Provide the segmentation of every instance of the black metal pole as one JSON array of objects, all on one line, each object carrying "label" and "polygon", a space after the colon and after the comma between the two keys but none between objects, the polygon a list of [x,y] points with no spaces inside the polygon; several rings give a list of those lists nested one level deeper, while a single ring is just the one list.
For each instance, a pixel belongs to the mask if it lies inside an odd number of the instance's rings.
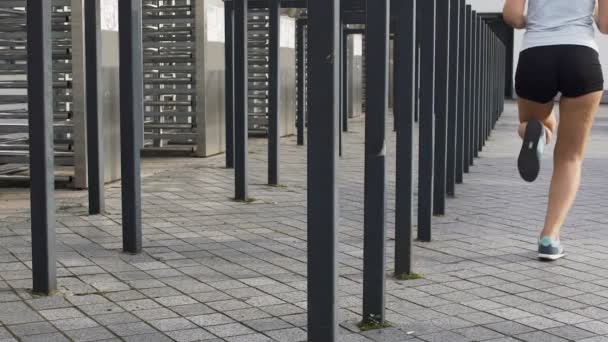
[{"label": "black metal pole", "polygon": [[279,124],[280,112],[279,100],[280,96],[279,74],[280,70],[279,66],[280,62],[280,0],[269,0],[269,90],[268,99],[269,107],[268,112],[269,123],[268,136],[268,185],[278,185],[280,176],[279,165],[279,156],[280,134]]},{"label": "black metal pole", "polygon": [[446,193],[450,196],[455,196],[456,172],[457,136],[458,124],[457,120],[459,115],[457,108],[461,99],[458,95],[459,88],[458,83],[459,47],[459,36],[460,14],[459,0],[449,0],[449,15],[450,19],[449,24],[449,62],[448,85],[447,129],[446,162]]},{"label": "black metal pole", "polygon": [[89,214],[94,215],[99,214],[105,210],[104,187],[105,182],[104,171],[104,163],[102,121],[102,115],[101,106],[102,102],[99,79],[100,71],[100,52],[101,34],[100,17],[99,12],[100,8],[100,4],[99,0],[90,0],[84,2],[84,20],[86,85],[85,83],[86,92],[87,158]]},{"label": "black metal pole", "polygon": [[478,157],[482,147],[483,136],[482,135],[483,107],[483,100],[484,102],[482,85],[483,83],[483,70],[482,66],[483,60],[483,24],[482,20],[479,15],[477,18],[478,25],[477,54],[477,74],[476,78],[477,96],[477,109],[476,126],[475,157]]},{"label": "black metal pole", "polygon": [[396,278],[402,278],[412,273],[412,267],[413,189],[413,162],[415,97],[416,21],[416,0],[408,0],[400,3],[397,9],[397,28],[394,40],[394,93],[399,95],[394,97],[394,111],[397,122],[396,150],[395,233],[395,274]]},{"label": "black metal pole", "polygon": [[234,52],[233,48],[234,44],[234,1],[224,1],[225,7],[225,65],[226,69],[225,74],[225,123],[226,151],[225,155],[226,161],[226,168],[234,168]]},{"label": "black metal pole", "polygon": [[248,201],[248,26],[248,0],[234,0],[234,43],[233,47],[235,63],[234,74],[234,89],[235,137],[234,141],[235,145],[235,200],[240,201]]},{"label": "black metal pole", "polygon": [[306,121],[305,117],[306,107],[306,53],[305,46],[306,42],[305,31],[305,20],[298,18],[296,27],[297,55],[297,131],[297,145],[304,145],[304,136]]},{"label": "black metal pole", "polygon": [[473,101],[473,51],[472,47],[473,39],[473,34],[472,30],[473,26],[473,15],[471,5],[466,5],[466,21],[465,52],[466,56],[465,77],[465,105],[464,142],[464,155],[463,170],[465,173],[469,173],[472,159],[472,139]]},{"label": "black metal pole", "polygon": [[418,239],[427,242],[431,241],[432,214],[433,202],[433,170],[435,131],[435,110],[434,106],[435,78],[435,6],[436,0],[424,0],[417,4],[420,6],[419,33],[421,50],[420,57],[420,105],[419,128],[419,159],[418,222]]},{"label": "black metal pole", "polygon": [[467,100],[465,86],[466,88],[467,57],[466,43],[467,25],[466,5],[465,0],[458,0],[459,4],[459,39],[458,50],[459,54],[458,63],[458,90],[457,95],[459,99],[457,109],[457,122],[456,155],[456,167],[455,182],[462,185],[464,178],[464,172],[466,161],[466,152],[465,148],[466,130],[465,126],[466,122],[466,104]]},{"label": "black metal pole", "polygon": [[348,63],[349,56],[348,49],[348,39],[349,35],[345,31],[346,27],[344,24],[342,32],[342,47],[341,45],[342,53],[342,74],[341,78],[342,84],[342,132],[348,132],[349,106],[349,101],[350,103],[348,84],[349,80]]},{"label": "black metal pole", "polygon": [[480,21],[478,16],[476,12],[474,12],[474,21],[475,25],[474,30],[475,30],[474,37],[474,45],[473,49],[474,57],[474,82],[473,80],[474,88],[473,99],[474,109],[472,143],[472,160],[478,156],[479,123],[480,102],[479,81],[479,65],[480,61],[479,57],[480,55],[479,51],[480,47],[479,40],[480,42]]},{"label": "black metal pole", "polygon": [[434,215],[445,215],[446,193],[446,166],[447,158],[446,154],[447,144],[447,114],[449,61],[449,33],[450,13],[449,9],[450,5],[447,0],[436,1],[436,41],[435,72],[435,114],[436,118],[435,125],[435,152],[433,210]]},{"label": "black metal pole", "polygon": [[339,118],[339,61],[337,57],[340,49],[339,42],[340,23],[339,18],[340,0],[309,0],[308,5],[308,37],[315,37],[308,42],[309,56],[309,86],[308,151],[308,237],[307,241],[308,269],[307,285],[308,289],[308,341],[336,341],[338,336],[337,311],[337,231],[339,212],[337,183]]},{"label": "black metal pole", "polygon": [[366,19],[366,38],[365,58],[367,62],[366,74],[365,156],[364,231],[363,311],[363,322],[375,322],[383,324],[385,319],[385,259],[386,213],[386,117],[388,113],[389,23],[390,0],[367,0]]},{"label": "black metal pole", "polygon": [[342,64],[344,59],[343,41],[345,36],[344,27],[342,20],[342,13],[340,18],[339,43],[339,52],[337,58],[339,65],[339,97],[340,101],[339,106],[339,143],[338,141],[339,149],[339,156],[342,157],[343,153],[343,128],[344,122],[343,103],[345,90],[343,86],[343,81],[344,77],[343,73],[344,69]]},{"label": "black metal pole", "polygon": [[122,202],[123,250],[129,253],[138,253],[142,251],[141,196],[140,151],[143,144],[142,128],[143,122],[143,65],[141,0],[120,0],[119,4],[120,76],[120,111]]},{"label": "black metal pole", "polygon": [[28,110],[30,169],[31,235],[33,292],[48,295],[53,293],[57,289],[56,272],[55,231],[54,169],[53,94],[51,23],[52,10],[50,0],[30,0],[26,2],[27,22],[27,34]]}]

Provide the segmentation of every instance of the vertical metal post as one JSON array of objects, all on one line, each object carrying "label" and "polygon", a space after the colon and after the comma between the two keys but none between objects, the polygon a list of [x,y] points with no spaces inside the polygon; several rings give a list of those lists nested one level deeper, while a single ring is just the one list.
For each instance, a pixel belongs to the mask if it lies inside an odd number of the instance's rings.
[{"label": "vertical metal post", "polygon": [[394,98],[394,111],[397,122],[396,150],[395,233],[395,276],[399,278],[412,273],[412,251],[413,203],[412,199],[413,191],[413,158],[414,136],[415,87],[416,31],[416,0],[401,1],[396,9],[397,13],[396,31],[394,41],[394,93],[399,95]]},{"label": "vertical metal post", "polygon": [[436,1],[436,45],[435,68],[435,114],[436,118],[435,125],[435,154],[433,208],[433,215],[445,215],[446,191],[446,164],[447,158],[446,154],[447,144],[447,112],[448,90],[449,56],[449,32],[450,14],[449,9],[450,5],[447,0]]},{"label": "vertical metal post", "polygon": [[473,24],[473,17],[471,5],[466,4],[466,13],[465,52],[466,56],[465,79],[465,100],[464,147],[464,156],[463,169],[465,173],[469,173],[472,159],[472,138],[473,98],[472,92],[473,86],[473,51],[472,47],[473,41],[473,34],[472,30]]},{"label": "vertical metal post", "polygon": [[348,110],[350,101],[348,87],[349,78],[348,65],[349,56],[348,49],[348,35],[345,30],[348,27],[344,24],[341,29],[342,31],[342,41],[341,52],[342,57],[341,61],[342,65],[341,73],[342,89],[341,93],[342,103],[341,102],[342,108],[342,132],[348,132],[348,123],[349,115]]},{"label": "vertical metal post", "polygon": [[467,64],[466,61],[468,57],[466,49],[466,33],[467,17],[466,13],[465,0],[458,0],[459,6],[459,39],[458,50],[459,54],[458,63],[458,89],[457,96],[459,100],[456,111],[457,115],[457,127],[456,150],[456,169],[455,180],[457,184],[463,184],[463,175],[466,162],[465,139],[466,109],[466,75],[467,71],[466,68]]},{"label": "vertical metal post", "polygon": [[435,126],[434,122],[435,116],[434,94],[435,90],[435,42],[436,0],[424,0],[419,3],[421,17],[419,19],[420,29],[419,33],[421,50],[420,57],[420,105],[419,128],[419,160],[418,221],[418,239],[427,242],[431,241],[431,229],[432,225],[434,158]]},{"label": "vertical metal post", "polygon": [[446,193],[451,196],[455,196],[456,172],[457,134],[458,127],[457,122],[458,113],[457,109],[461,100],[458,96],[458,76],[459,54],[459,29],[460,15],[459,0],[449,0],[449,33],[448,37],[449,51],[448,93],[447,119],[446,170]]},{"label": "vertical metal post", "polygon": [[268,185],[279,185],[279,155],[280,135],[279,128],[280,108],[279,104],[280,92],[279,78],[280,48],[280,0],[270,0],[269,3],[269,92],[269,110],[268,149]]},{"label": "vertical metal post", "polygon": [[141,197],[140,151],[143,144],[142,128],[143,122],[143,65],[141,0],[120,0],[119,5],[119,16],[120,84],[120,92],[121,168],[122,202],[123,250],[129,253],[139,253],[142,248]]},{"label": "vertical metal post", "polygon": [[344,122],[343,104],[343,98],[346,90],[343,86],[343,80],[344,76],[343,73],[344,69],[342,64],[344,59],[343,43],[345,34],[344,26],[342,22],[342,17],[340,17],[339,42],[338,41],[339,51],[337,58],[339,65],[339,97],[340,101],[339,106],[339,143],[338,141],[339,149],[339,156],[342,157],[343,153],[343,129]]},{"label": "vertical metal post", "polygon": [[336,252],[337,244],[336,237],[339,213],[337,184],[339,119],[339,61],[337,57],[340,49],[339,44],[340,21],[339,20],[340,0],[309,0],[308,5],[308,37],[315,37],[308,42],[310,71],[309,76],[309,114],[308,125],[309,129],[308,152],[308,231],[307,247],[308,259],[308,341],[336,341],[338,333],[337,316],[337,265]]},{"label": "vertical metal post", "polygon": [[226,168],[234,168],[234,48],[234,0],[224,2],[225,8],[225,87],[225,125],[226,147],[225,157],[226,159]]},{"label": "vertical metal post", "polygon": [[54,183],[53,92],[51,24],[51,2],[47,0],[28,0],[26,10],[27,14],[27,50],[29,130],[31,223],[33,293],[50,294],[56,290],[55,217]]},{"label": "vertical metal post", "polygon": [[99,77],[100,73],[100,57],[101,31],[99,10],[100,4],[99,0],[90,0],[84,2],[85,48],[85,73],[87,129],[87,157],[89,214],[94,215],[99,214],[105,210],[104,187],[105,182],[104,171],[103,134],[102,129],[101,106],[102,102]]},{"label": "vertical metal post", "polygon": [[473,149],[473,158],[478,157],[479,123],[481,94],[480,93],[479,78],[480,70],[479,66],[480,60],[480,19],[476,12],[474,15],[475,26],[474,55],[474,97],[473,95],[474,103],[473,137],[472,135],[473,141],[472,147]]},{"label": "vertical metal post", "polygon": [[366,38],[365,58],[367,62],[366,77],[365,155],[364,232],[363,310],[363,322],[369,321],[383,323],[385,319],[385,257],[386,213],[386,118],[388,110],[389,30],[389,21],[390,0],[367,0],[366,17]]},{"label": "vertical metal post", "polygon": [[234,141],[235,145],[235,200],[240,201],[248,201],[248,27],[248,0],[233,0],[234,8],[234,45],[233,47],[235,64],[234,73],[234,89],[235,137]]},{"label": "vertical metal post", "polygon": [[306,109],[306,69],[307,59],[305,47],[306,41],[305,33],[306,31],[304,26],[305,20],[303,19],[298,19],[296,28],[297,54],[297,122],[297,145],[304,145],[304,136],[306,121],[305,117]]}]

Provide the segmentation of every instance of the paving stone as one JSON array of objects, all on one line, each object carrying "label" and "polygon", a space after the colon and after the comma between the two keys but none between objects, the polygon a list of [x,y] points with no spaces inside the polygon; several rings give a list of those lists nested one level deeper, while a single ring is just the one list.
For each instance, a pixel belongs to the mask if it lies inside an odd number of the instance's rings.
[{"label": "paving stone", "polygon": [[108,325],[107,328],[119,336],[123,337],[125,336],[138,335],[155,332],[153,328],[147,324],[143,322],[131,322],[133,323],[128,323]]},{"label": "paving stone", "polygon": [[544,317],[538,316],[533,316],[531,317],[527,317],[515,320],[517,322],[531,327],[540,330],[545,330],[551,328],[555,328],[564,324]]},{"label": "paving stone", "polygon": [[243,335],[254,333],[254,331],[239,323],[229,323],[231,324],[214,325],[205,328],[215,335],[223,338],[228,337],[234,336]]},{"label": "paving stone", "polygon": [[292,328],[288,329],[284,329],[272,331],[267,333],[272,339],[281,342],[295,342],[306,341],[307,338],[306,333],[304,330],[296,328]]},{"label": "paving stone", "polygon": [[198,325],[204,328],[211,326],[218,325],[223,325],[235,322],[231,318],[219,313],[210,314],[188,317],[189,320]]},{"label": "paving stone", "polygon": [[59,330],[64,331],[81,329],[92,328],[98,326],[96,322],[89,318],[82,317],[80,318],[76,318],[57,320],[52,322]]},{"label": "paving stone", "polygon": [[594,334],[588,331],[572,326],[563,326],[545,330],[547,332],[560,337],[564,338],[568,340],[579,340],[594,336]]},{"label": "paving stone", "polygon": [[494,339],[504,337],[504,335],[483,327],[477,326],[475,327],[471,327],[455,330],[455,332],[464,336],[472,340],[483,340]]},{"label": "paving stone", "polygon": [[449,332],[441,332],[428,335],[419,336],[422,340],[430,342],[470,342],[471,340],[462,335],[453,332]]},{"label": "paving stone", "polygon": [[40,315],[31,309],[23,303],[19,302],[8,302],[4,303],[0,303],[0,322],[7,325],[36,322],[41,321],[44,319]]},{"label": "paving stone", "polygon": [[534,329],[528,326],[523,325],[519,323],[511,321],[505,321],[501,322],[493,323],[485,325],[485,327],[498,332],[504,334],[508,336],[513,336],[534,331]]},{"label": "paving stone", "polygon": [[577,324],[575,326],[589,331],[596,334],[603,335],[608,334],[608,323],[603,322],[599,321],[587,321],[589,322],[585,322]]},{"label": "paving stone", "polygon": [[204,330],[199,328],[191,329],[173,331],[167,332],[167,335],[178,342],[191,342],[198,341],[216,339],[213,335],[208,332]]},{"label": "paving stone", "polygon": [[33,323],[29,323],[9,326],[8,329],[14,334],[19,337],[23,336],[45,334],[57,332],[57,329],[53,325],[48,322],[37,322]]},{"label": "paving stone", "polygon": [[51,334],[31,335],[22,337],[21,341],[26,342],[69,342],[70,340],[63,335],[59,333],[49,333]]},{"label": "paving stone", "polygon": [[259,319],[247,321],[243,323],[250,327],[254,330],[262,332],[273,330],[276,330],[289,328],[293,327],[288,323],[278,318],[266,318],[262,319]]},{"label": "paving stone", "polygon": [[171,319],[165,319],[161,320],[151,321],[149,323],[161,331],[168,331],[183,330],[195,328],[197,327],[194,324],[187,320],[182,318],[173,318]]},{"label": "paving stone", "polygon": [[40,313],[43,316],[48,320],[58,320],[74,318],[80,318],[84,316],[83,313],[74,308],[64,308],[60,309],[41,310]]},{"label": "paving stone", "polygon": [[535,331],[537,332],[532,332],[524,334],[518,335],[516,336],[517,338],[527,342],[565,342],[569,340],[567,340],[562,338],[545,332],[539,331]]},{"label": "paving stone", "polygon": [[104,340],[112,339],[116,335],[114,335],[108,330],[102,327],[95,327],[93,328],[82,329],[67,331],[66,333],[70,338],[76,342],[84,342]]}]

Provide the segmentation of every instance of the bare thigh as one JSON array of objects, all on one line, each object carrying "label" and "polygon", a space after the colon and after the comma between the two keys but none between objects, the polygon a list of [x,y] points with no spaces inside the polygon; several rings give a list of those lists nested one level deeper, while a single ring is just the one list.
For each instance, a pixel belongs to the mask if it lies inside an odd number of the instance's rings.
[{"label": "bare thigh", "polygon": [[573,160],[582,160],[586,146],[591,130],[595,116],[598,110],[602,95],[601,91],[574,98],[562,98],[560,102],[560,121],[557,141],[555,159],[563,158]]},{"label": "bare thigh", "polygon": [[518,99],[519,119],[521,123],[526,122],[532,119],[535,119],[543,122],[546,127],[553,131],[555,127],[555,118],[551,116],[554,106],[553,100],[547,103],[540,103],[521,98]]}]

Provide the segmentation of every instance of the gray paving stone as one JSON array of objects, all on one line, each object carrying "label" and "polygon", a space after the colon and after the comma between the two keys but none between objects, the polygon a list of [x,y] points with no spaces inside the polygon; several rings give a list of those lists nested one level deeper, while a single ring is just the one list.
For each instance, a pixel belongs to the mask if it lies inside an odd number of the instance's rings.
[{"label": "gray paving stone", "polygon": [[159,342],[172,342],[172,339],[163,335],[159,333],[151,333],[149,334],[141,334],[128,336],[124,337],[124,341],[127,342],[148,342],[152,341]]},{"label": "gray paving stone", "polygon": [[201,327],[206,328],[210,326],[219,325],[223,325],[235,322],[231,318],[219,313],[215,313],[213,314],[209,314],[196,316],[188,317],[189,320]]},{"label": "gray paving stone", "polygon": [[196,328],[194,329],[190,329],[174,331],[167,332],[167,335],[178,342],[190,342],[208,340],[215,339],[215,336],[204,330],[200,328]]},{"label": "gray paving stone", "polygon": [[273,340],[281,342],[295,342],[306,341],[306,333],[304,330],[296,328],[291,328],[289,329],[284,329],[272,331],[267,333]]},{"label": "gray paving stone", "polygon": [[37,322],[33,323],[29,323],[9,326],[8,329],[14,334],[19,337],[23,336],[45,334],[57,332],[57,329],[53,325],[48,322]]},{"label": "gray paving stone", "polygon": [[532,332],[524,334],[518,335],[516,337],[524,341],[529,342],[565,342],[569,340],[567,340],[562,338],[545,332],[539,331],[535,331],[537,332]]},{"label": "gray paving stone", "polygon": [[81,329],[92,328],[98,326],[99,324],[89,318],[85,317],[79,318],[74,318],[58,320],[52,322],[59,330],[64,331]]},{"label": "gray paving stone", "polygon": [[487,328],[509,336],[513,336],[521,334],[528,333],[534,331],[534,329],[528,326],[523,325],[519,323],[511,321],[505,321],[501,322],[493,323],[485,325]]},{"label": "gray paving stone", "polygon": [[28,307],[24,303],[18,302],[7,302],[5,303],[0,303],[0,322],[7,325],[36,322],[44,320],[40,315]]},{"label": "gray paving stone", "polygon": [[250,335],[245,335],[230,337],[226,338],[226,341],[231,342],[270,342],[274,341],[267,336],[260,334],[248,334]]},{"label": "gray paving stone", "polygon": [[492,330],[479,326],[471,327],[455,330],[455,332],[464,336],[472,340],[483,340],[494,339],[503,337],[505,336]]},{"label": "gray paving stone", "polygon": [[156,328],[161,331],[167,331],[184,330],[189,329],[196,328],[196,325],[185,319],[181,318],[174,318],[170,319],[165,319],[148,322]]},{"label": "gray paving stone", "polygon": [[594,336],[594,334],[588,331],[572,326],[563,326],[545,330],[547,332],[560,337],[564,338],[568,340],[579,340]]},{"label": "gray paving stone", "polygon": [[470,342],[471,340],[462,335],[453,332],[449,332],[441,332],[428,335],[419,336],[422,340],[430,342]]},{"label": "gray paving stone", "polygon": [[22,337],[21,340],[24,342],[69,342],[70,340],[63,335],[59,333],[49,333],[51,334],[31,335]]},{"label": "gray paving stone", "polygon": [[255,332],[244,325],[239,323],[232,323],[228,324],[214,325],[205,328],[215,335],[224,338],[229,337],[250,334]]},{"label": "gray paving stone", "polygon": [[601,335],[603,335],[608,334],[608,323],[603,322],[599,321],[587,321],[589,322],[585,322],[577,324],[575,326],[589,331],[596,334]]},{"label": "gray paving stone", "polygon": [[67,331],[66,333],[70,338],[76,342],[84,342],[104,340],[104,341],[116,337],[110,331],[102,327],[96,327],[92,328],[83,329]]},{"label": "gray paving stone", "polygon": [[128,323],[108,325],[107,328],[116,334],[121,337],[151,333],[156,332],[153,328],[147,324],[143,322],[131,322],[133,323]]}]

